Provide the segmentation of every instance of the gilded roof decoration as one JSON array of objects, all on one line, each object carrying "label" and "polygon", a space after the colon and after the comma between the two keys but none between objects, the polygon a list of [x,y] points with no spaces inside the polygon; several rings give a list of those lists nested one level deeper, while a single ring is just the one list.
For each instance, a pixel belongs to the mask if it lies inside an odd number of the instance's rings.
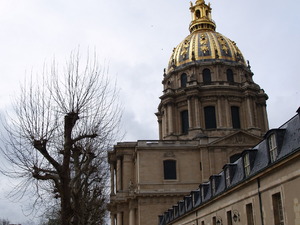
[{"label": "gilded roof decoration", "polygon": [[217,59],[222,61],[234,63],[239,64],[246,66],[246,63],[242,54],[235,43],[223,35],[217,32],[213,31],[197,31],[199,32],[194,32],[188,36],[175,48],[174,47],[173,53],[170,59],[167,73],[173,68],[180,67],[190,63],[194,61],[199,62],[206,62],[213,61]]},{"label": "gilded roof decoration", "polygon": [[192,20],[189,27],[191,34],[184,39],[174,50],[169,62],[167,74],[178,67],[182,67],[190,63],[197,63],[213,61],[217,60],[227,62],[239,64],[247,66],[242,54],[236,45],[236,43],[232,41],[223,35],[215,31],[216,26],[214,22],[211,17],[211,9],[210,4],[206,4],[204,0],[197,0],[195,5],[191,2],[190,10],[192,14]]}]

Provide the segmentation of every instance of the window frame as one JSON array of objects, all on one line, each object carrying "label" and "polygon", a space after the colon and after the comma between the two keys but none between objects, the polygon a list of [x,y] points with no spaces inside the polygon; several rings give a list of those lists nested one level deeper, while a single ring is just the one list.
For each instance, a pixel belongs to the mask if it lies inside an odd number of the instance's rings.
[{"label": "window frame", "polygon": [[217,125],[216,110],[215,106],[207,106],[203,108],[204,112],[205,128],[206,129],[216,129],[217,127]]},{"label": "window frame", "polygon": [[212,178],[211,181],[212,195],[215,195],[216,191],[217,187],[216,189],[216,182],[215,178]]},{"label": "window frame", "polygon": [[184,134],[188,134],[189,130],[189,114],[188,110],[183,110],[180,112],[181,128],[181,133]]},{"label": "window frame", "polygon": [[252,203],[248,203],[247,205],[246,203],[246,213],[247,221],[247,225],[254,225],[254,218],[253,207]]},{"label": "window frame", "polygon": [[[164,180],[169,181],[173,181],[178,179],[177,172],[177,160],[173,159],[167,159],[163,160],[163,176]],[[168,163],[170,164],[167,164]]]},{"label": "window frame", "polygon": [[247,178],[249,176],[251,172],[251,168],[250,157],[249,153],[246,153],[243,157],[243,161],[244,171]]},{"label": "window frame", "polygon": [[236,106],[232,106],[230,107],[231,111],[231,115],[232,127],[234,129],[241,129],[240,111],[240,107]]},{"label": "window frame", "polygon": [[225,179],[226,187],[229,187],[231,184],[231,176],[230,169],[228,166],[225,170]]},{"label": "window frame", "polygon": [[227,225],[233,225],[232,215],[232,211],[230,210],[226,212],[227,220]]},{"label": "window frame", "polygon": [[186,73],[182,73],[180,77],[180,87],[183,88],[187,87],[187,74]]},{"label": "window frame", "polygon": [[207,85],[211,84],[212,80],[211,77],[211,73],[210,69],[206,68],[204,70],[203,68],[202,75],[203,82],[206,86]]},{"label": "window frame", "polygon": [[285,223],[284,218],[284,214],[282,200],[281,194],[282,193],[278,192],[272,195],[273,216],[274,214],[274,225],[284,225]]},{"label": "window frame", "polygon": [[230,83],[234,83],[234,74],[232,69],[227,69],[226,72],[226,77],[228,82]]},{"label": "window frame", "polygon": [[270,158],[271,163],[275,162],[277,158],[278,154],[278,150],[276,134],[275,133],[271,134],[268,138],[268,146]]}]

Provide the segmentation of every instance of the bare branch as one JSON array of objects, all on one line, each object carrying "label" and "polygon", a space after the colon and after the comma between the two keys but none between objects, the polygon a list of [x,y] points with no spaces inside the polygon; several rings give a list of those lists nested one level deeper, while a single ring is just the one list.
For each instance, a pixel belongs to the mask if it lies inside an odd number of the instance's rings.
[{"label": "bare branch", "polygon": [[87,58],[86,62],[82,63],[79,52],[71,53],[69,60],[64,68],[59,67],[54,59],[50,70],[44,69],[42,76],[38,75],[36,80],[31,76],[29,80],[25,80],[24,84],[21,88],[21,93],[13,105],[14,113],[9,115],[5,126],[6,132],[4,141],[5,147],[1,148],[2,155],[6,158],[10,166],[0,171],[9,176],[23,178],[23,182],[17,187],[16,192],[23,188],[23,196],[33,185],[36,189],[37,198],[42,199],[46,196],[52,196],[60,201],[61,223],[65,225],[74,224],[101,224],[104,218],[99,217],[99,209],[104,209],[107,201],[106,188],[107,188],[108,168],[105,158],[106,152],[118,138],[121,115],[121,111],[118,101],[116,85],[111,85],[111,80],[106,73],[106,69],[99,66],[96,56]]}]

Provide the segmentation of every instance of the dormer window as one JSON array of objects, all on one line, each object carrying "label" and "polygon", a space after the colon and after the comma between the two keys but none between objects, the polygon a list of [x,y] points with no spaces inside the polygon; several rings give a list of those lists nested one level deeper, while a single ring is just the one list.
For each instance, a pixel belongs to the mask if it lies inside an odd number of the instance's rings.
[{"label": "dormer window", "polygon": [[257,149],[247,149],[249,150],[245,150],[242,154],[243,163],[244,171],[245,176],[248,177],[250,174],[253,167],[255,161],[255,157],[257,152]]},{"label": "dormer window", "polygon": [[225,170],[226,187],[229,187],[231,183],[231,179],[229,167]]},{"label": "dormer window", "polygon": [[246,153],[243,158],[244,163],[244,167],[245,175],[248,176],[250,175],[251,169],[250,162],[249,153]]},{"label": "dormer window", "polygon": [[213,179],[211,180],[212,188],[212,194],[215,195],[216,191],[216,183],[215,179]]},{"label": "dormer window", "polygon": [[192,195],[193,207],[195,207],[199,205],[201,201],[200,196],[200,189],[194,191],[192,191],[191,194]]},{"label": "dormer window", "polygon": [[211,187],[212,195],[215,195],[217,191],[220,181],[221,177],[220,175],[213,175],[210,177]]},{"label": "dormer window", "polygon": [[203,202],[208,192],[209,187],[208,183],[203,183],[201,185],[200,183],[201,196]]},{"label": "dormer window", "polygon": [[273,130],[269,130],[264,136],[267,143],[267,147],[269,152],[270,162],[271,163],[275,162],[277,160],[278,156],[280,153],[282,146],[285,133],[286,130],[284,129],[271,129]]},{"label": "dormer window", "polygon": [[278,154],[277,147],[276,138],[275,134],[272,134],[268,139],[268,145],[269,149],[270,157],[271,162],[274,162],[276,159]]},{"label": "dormer window", "polygon": [[226,164],[223,168],[225,177],[225,182],[227,189],[230,186],[235,172],[236,164],[228,163],[230,164]]}]

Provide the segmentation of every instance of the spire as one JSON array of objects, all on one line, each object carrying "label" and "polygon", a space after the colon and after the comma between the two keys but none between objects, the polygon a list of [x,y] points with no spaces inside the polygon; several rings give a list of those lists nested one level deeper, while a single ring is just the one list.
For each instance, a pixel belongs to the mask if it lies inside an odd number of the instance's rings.
[{"label": "spire", "polygon": [[204,0],[197,0],[194,6],[192,2],[191,3],[190,9],[192,16],[192,20],[190,24],[189,29],[191,33],[200,30],[210,30],[215,31],[216,27],[216,25],[214,21],[212,20],[211,15],[211,10],[210,3],[206,4]]}]

